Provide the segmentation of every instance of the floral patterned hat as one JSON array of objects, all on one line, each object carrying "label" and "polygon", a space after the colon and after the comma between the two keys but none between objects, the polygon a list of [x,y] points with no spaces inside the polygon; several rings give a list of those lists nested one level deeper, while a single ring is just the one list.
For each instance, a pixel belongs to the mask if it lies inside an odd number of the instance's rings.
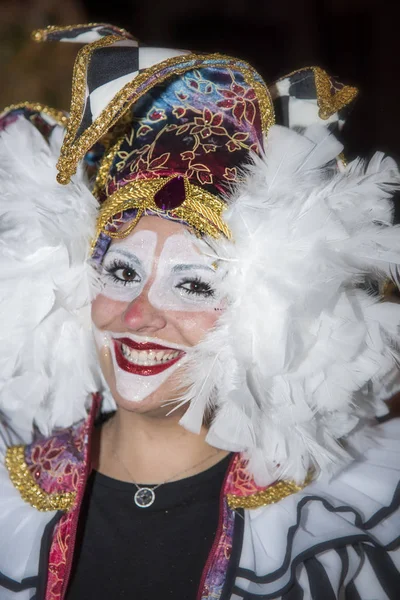
[{"label": "floral patterned hat", "polygon": [[[62,28],[51,27],[34,33],[34,39],[86,43],[77,58],[74,69],[71,112],[58,166],[60,183],[67,183],[81,159],[91,159],[98,167],[93,191],[101,204],[93,256],[101,256],[112,238],[128,235],[143,213],[157,213],[186,223],[200,234],[231,236],[222,216],[228,189],[240,180],[241,168],[249,161],[249,153],[263,154],[264,137],[275,122],[275,110],[286,125],[297,127],[322,118],[330,125],[339,123],[343,117],[341,110],[355,97],[356,89],[343,86],[338,86],[320,69],[306,69],[285,78],[269,90],[259,74],[245,61],[218,54],[199,54],[183,51],[141,47],[129,33],[110,25],[90,25]],[[131,220],[130,226],[121,232],[121,223]]]}]

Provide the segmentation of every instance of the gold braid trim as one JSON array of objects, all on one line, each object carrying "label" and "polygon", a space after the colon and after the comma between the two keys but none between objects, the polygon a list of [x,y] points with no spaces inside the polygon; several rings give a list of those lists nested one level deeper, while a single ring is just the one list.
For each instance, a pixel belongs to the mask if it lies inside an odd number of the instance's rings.
[{"label": "gold braid trim", "polygon": [[95,197],[99,198],[100,194],[105,188],[110,169],[123,141],[124,136],[120,137],[104,154],[101,160],[100,165],[96,177],[92,192]]},{"label": "gold braid trim", "polygon": [[358,89],[351,86],[345,86],[334,94],[331,93],[331,82],[328,73],[320,67],[306,67],[293,71],[277,80],[278,82],[298,73],[304,71],[313,71],[317,96],[317,102],[319,109],[319,116],[322,120],[326,120],[336,112],[337,112],[354,100],[358,94]]},{"label": "gold braid trim", "polygon": [[[168,177],[162,177],[155,179],[142,179],[131,182],[119,189],[106,199],[100,209],[96,229],[96,236],[91,247],[94,247],[99,235],[103,232],[113,238],[124,238],[133,230],[143,212],[147,210],[187,222],[192,227],[199,232],[209,235],[215,238],[219,237],[221,233],[230,240],[232,236],[229,229],[221,217],[226,206],[224,202],[209,192],[192,184],[184,177],[185,193],[185,199],[181,206],[171,211],[163,211],[154,203],[154,196],[167,183],[177,176]],[[106,227],[115,214],[136,207],[138,214],[128,228],[121,231],[112,232],[106,231]]]},{"label": "gold braid trim", "polygon": [[[247,68],[237,64],[237,60],[230,57],[218,54],[202,55],[195,54],[173,57],[156,64],[140,73],[123,87],[103,110],[97,119],[76,139],[76,135],[80,125],[84,106],[86,89],[86,72],[93,52],[99,48],[111,45],[121,38],[111,35],[103,38],[86,46],[79,51],[74,67],[72,86],[72,95],[70,117],[65,138],[57,166],[59,173],[57,177],[59,183],[66,184],[75,172],[77,163],[83,158],[85,154],[129,109],[134,103],[154,86],[160,84],[169,78],[199,67],[207,60],[215,60],[214,67],[224,67],[229,68],[227,61],[232,61],[232,68],[242,73],[246,82],[255,89],[260,107],[263,132],[267,133],[274,120],[273,104],[267,87],[256,79],[256,73],[249,65]],[[155,75],[164,69],[177,65],[184,60],[195,64],[175,68],[173,75],[170,71],[157,79],[156,83],[148,81]],[[149,82],[140,93],[135,93],[136,89],[147,82]]]},{"label": "gold braid trim", "polygon": [[[76,29],[84,28],[97,27],[110,27],[110,25],[105,23],[89,23],[85,24],[81,24],[66,26],[58,26],[50,25],[43,29],[38,29],[32,32],[31,37],[35,42],[43,42],[48,41],[48,34],[72,31]],[[118,29],[122,37],[126,37],[128,39],[133,39],[131,35],[124,29],[119,28],[112,26],[116,30]],[[86,43],[84,42],[80,42],[77,40],[72,39],[71,42],[78,43]]]},{"label": "gold braid trim", "polygon": [[32,476],[25,461],[25,446],[21,445],[17,445],[8,448],[6,453],[5,464],[7,468],[12,482],[14,486],[19,492],[22,499],[33,507],[40,511],[53,511],[58,510],[67,511],[71,510],[75,502],[76,492],[68,492],[56,494],[49,494],[43,491],[35,481]]},{"label": "gold braid trim", "polygon": [[63,111],[52,108],[40,103],[26,101],[17,104],[13,104],[8,106],[1,111],[1,115],[7,112],[14,110],[23,108],[27,108],[34,111],[42,112],[47,115],[54,119],[59,125],[66,127],[68,121],[68,117]]},{"label": "gold braid trim", "polygon": [[310,482],[313,476],[309,475],[303,484],[298,485],[291,481],[285,481],[281,480],[276,482],[263,491],[256,492],[249,496],[240,496],[233,494],[228,494],[227,499],[229,507],[233,509],[241,508],[250,509],[254,509],[276,503],[290,495],[298,492],[305,488]]},{"label": "gold braid trim", "polygon": [[326,120],[332,115],[340,110],[354,100],[358,93],[357,87],[345,86],[334,94],[331,93],[331,85],[329,76],[323,69],[316,67],[312,70],[314,71],[316,88],[317,92],[319,111],[319,115],[321,119]]}]

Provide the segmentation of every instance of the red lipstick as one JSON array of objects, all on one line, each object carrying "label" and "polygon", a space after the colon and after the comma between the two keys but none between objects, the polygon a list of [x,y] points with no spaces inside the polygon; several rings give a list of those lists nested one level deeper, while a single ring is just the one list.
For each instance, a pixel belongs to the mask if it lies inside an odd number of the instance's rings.
[{"label": "red lipstick", "polygon": [[177,351],[167,347],[152,343],[138,343],[128,338],[120,338],[118,339],[113,339],[116,361],[120,368],[130,373],[145,376],[155,375],[160,373],[171,367],[180,360],[185,353],[183,351],[179,351],[179,355],[172,359],[156,365],[141,365],[133,363],[126,358],[122,352],[121,344],[123,344],[134,350],[140,351],[147,350],[164,350]]}]

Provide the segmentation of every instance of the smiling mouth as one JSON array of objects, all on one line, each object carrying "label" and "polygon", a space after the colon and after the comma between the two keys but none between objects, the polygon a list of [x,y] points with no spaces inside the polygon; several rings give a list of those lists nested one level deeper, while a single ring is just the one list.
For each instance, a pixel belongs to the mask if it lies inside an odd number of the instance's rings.
[{"label": "smiling mouth", "polygon": [[185,354],[183,351],[165,347],[160,345],[147,343],[139,344],[127,338],[113,339],[116,360],[119,367],[127,372],[144,376],[148,376],[157,374],[169,368],[179,361]]}]

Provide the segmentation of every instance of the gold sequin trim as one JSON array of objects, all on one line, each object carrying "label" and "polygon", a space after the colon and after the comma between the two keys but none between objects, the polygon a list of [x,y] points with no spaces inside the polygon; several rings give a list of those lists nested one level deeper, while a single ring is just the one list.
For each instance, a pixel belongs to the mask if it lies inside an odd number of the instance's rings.
[{"label": "gold sequin trim", "polygon": [[15,110],[23,108],[27,108],[34,111],[41,112],[49,116],[55,120],[58,124],[65,127],[68,122],[68,116],[64,112],[60,110],[54,109],[43,104],[39,103],[29,102],[27,101],[16,104],[13,104],[6,107],[0,114],[2,115],[13,110]]},{"label": "gold sequin trim", "polygon": [[[64,32],[72,31],[76,29],[84,28],[103,27],[110,27],[110,25],[105,23],[88,23],[86,24],[81,24],[66,26],[56,26],[50,25],[44,29],[38,29],[32,32],[31,37],[35,42],[43,42],[47,41],[48,34],[61,32],[66,31]],[[117,29],[121,32],[121,36],[125,36],[129,39],[133,39],[132,37],[126,30],[113,26],[113,29]],[[76,43],[86,43],[84,42],[80,42],[76,39]],[[74,42],[73,38],[71,41]]]},{"label": "gold sequin trim", "polygon": [[101,161],[96,177],[94,186],[92,192],[95,197],[99,198],[101,191],[105,188],[107,181],[108,175],[114,160],[119,150],[124,137],[122,137],[105,153]]},{"label": "gold sequin trim", "polygon": [[108,132],[101,140],[101,144],[106,148],[106,150],[101,160],[97,173],[94,186],[92,192],[95,197],[99,198],[100,192],[105,189],[110,169],[123,141],[125,136],[125,132],[131,121],[129,113],[125,113],[115,126],[113,130]]},{"label": "gold sequin trim", "polygon": [[39,511],[54,511],[58,510],[67,511],[71,510],[74,505],[76,494],[75,492],[68,492],[57,494],[49,494],[43,491],[34,480],[26,464],[24,452],[26,446],[18,445],[7,449],[5,460],[5,464],[7,468],[12,482],[14,486],[19,492],[23,500]]},{"label": "gold sequin trim", "polygon": [[305,488],[311,481],[311,477],[308,477],[302,486],[290,481],[278,481],[266,489],[245,497],[232,494],[228,494],[227,497],[228,505],[233,509],[241,508],[250,509],[254,509],[276,503],[290,495],[298,492]]},{"label": "gold sequin trim", "polygon": [[[124,238],[132,231],[143,212],[147,210],[181,220],[186,222],[198,232],[207,234],[215,238],[219,237],[221,233],[231,240],[231,233],[221,216],[226,207],[225,203],[217,197],[203,189],[192,184],[184,177],[185,193],[185,199],[182,205],[172,211],[165,211],[158,208],[154,201],[154,195],[167,183],[176,176],[153,179],[142,179],[127,184],[109,196],[100,209],[96,229],[96,237],[92,244],[93,248],[100,233],[104,232],[112,238]],[[106,226],[117,213],[134,208],[138,209],[138,215],[128,228],[121,231],[112,232],[106,231]]]},{"label": "gold sequin trim", "polygon": [[[85,100],[86,88],[86,72],[91,56],[96,49],[112,44],[120,39],[118,36],[108,36],[81,49],[75,62],[72,86],[72,95],[70,117],[66,135],[57,166],[59,172],[57,179],[60,183],[65,184],[69,182],[71,176],[75,173],[77,164],[85,154],[119,119],[142,96],[154,85],[158,85],[172,76],[171,71],[157,79],[156,83],[150,83],[139,93],[134,94],[136,89],[162,70],[177,65],[183,60],[182,56],[173,57],[156,64],[140,73],[120,90],[92,124],[76,140],[76,135],[80,125]],[[185,62],[195,61],[194,64],[178,67],[174,71],[174,76],[199,67],[206,61],[210,60],[217,61],[211,66],[218,67],[230,67],[226,64],[230,59],[233,63],[235,70],[241,72],[247,84],[255,89],[260,107],[260,111],[263,131],[266,133],[274,122],[274,114],[272,101],[267,87],[256,79],[255,72],[250,66],[246,68],[238,65],[236,59],[218,54],[202,55],[190,54],[184,56]]]}]

